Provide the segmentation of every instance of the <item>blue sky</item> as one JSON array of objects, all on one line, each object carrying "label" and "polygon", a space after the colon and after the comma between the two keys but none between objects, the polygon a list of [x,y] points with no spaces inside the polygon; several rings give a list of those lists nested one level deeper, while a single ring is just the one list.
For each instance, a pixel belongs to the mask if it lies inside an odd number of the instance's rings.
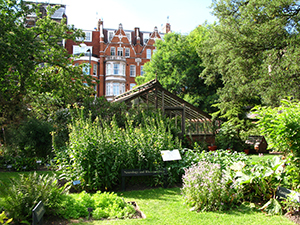
[{"label": "blue sky", "polygon": [[43,2],[66,4],[67,8],[68,24],[74,24],[76,28],[91,30],[97,26],[97,21],[99,18],[103,18],[105,28],[118,28],[119,23],[123,23],[123,28],[131,30],[138,26],[143,31],[153,31],[155,26],[160,30],[162,24],[164,24],[168,21],[170,22],[172,31],[179,32],[184,34],[188,33],[198,26],[206,21],[212,23],[216,20],[210,13],[211,9],[209,7],[213,0],[148,0],[146,1],[136,0],[57,0],[44,0]]}]

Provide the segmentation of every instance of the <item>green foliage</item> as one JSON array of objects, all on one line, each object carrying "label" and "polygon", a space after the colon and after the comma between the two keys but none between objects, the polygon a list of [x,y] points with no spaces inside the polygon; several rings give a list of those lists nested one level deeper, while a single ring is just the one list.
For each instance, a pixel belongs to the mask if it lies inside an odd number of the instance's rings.
[{"label": "green foliage", "polygon": [[51,123],[33,118],[29,118],[29,119],[22,122],[19,127],[14,126],[10,126],[10,127],[7,131],[7,144],[12,151],[18,151],[15,153],[11,152],[11,156],[15,154],[20,156],[29,157],[34,157],[45,158],[51,154],[52,148],[51,133],[50,133],[53,129]]},{"label": "green foliage", "polygon": [[10,183],[1,183],[1,192],[6,196],[1,203],[5,210],[14,220],[19,222],[23,221],[27,221],[31,219],[32,215],[32,210],[40,200],[44,205],[46,210],[46,214],[51,215],[55,215],[59,212],[60,206],[62,199],[63,194],[68,190],[67,186],[69,185],[68,183],[60,188],[58,185],[58,180],[53,176],[43,175],[39,175],[36,173],[26,175],[21,173],[19,179],[12,179]]},{"label": "green foliage", "polygon": [[296,157],[300,157],[300,147],[299,143],[300,137],[300,105],[299,101],[282,100],[280,107],[256,107],[253,112],[259,115],[256,117],[259,119],[257,124],[262,133],[266,138],[270,147],[285,154],[292,152]]},{"label": "green foliage", "polygon": [[111,188],[115,185],[120,183],[121,169],[136,169],[158,170],[163,166],[160,150],[171,149],[177,149],[180,145],[178,138],[174,138],[171,132],[170,124],[164,120],[160,113],[149,116],[143,116],[143,122],[137,126],[133,126],[133,120],[127,115],[125,128],[120,128],[114,118],[110,123],[101,119],[97,119],[93,122],[89,119],[82,118],[74,119],[70,127],[70,139],[69,144],[62,154],[61,149],[54,149],[57,156],[57,163],[65,178],[70,181],[81,180],[81,188],[88,190],[95,190]]},{"label": "green foliage", "polygon": [[142,84],[150,80],[157,78],[163,86],[164,88],[180,97],[204,111],[211,112],[215,111],[215,108],[211,106],[217,98],[216,91],[219,85],[219,84],[209,86],[204,83],[204,79],[199,76],[204,68],[201,66],[202,60],[197,53],[197,49],[198,45],[202,45],[204,40],[207,38],[207,29],[205,25],[196,28],[188,35],[183,35],[176,33],[169,33],[165,35],[163,41],[156,41],[156,52],[152,57],[150,62],[146,63],[144,69],[146,75],[137,77],[136,80],[138,84]]},{"label": "green foliage", "polygon": [[125,203],[123,199],[119,197],[114,193],[103,192],[103,194],[99,191],[92,195],[82,191],[79,195],[65,195],[64,200],[61,206],[63,208],[60,212],[61,216],[67,219],[77,219],[81,217],[86,217],[89,215],[88,208],[93,208],[92,215],[93,219],[97,219],[97,220],[105,218],[117,218],[122,219],[131,217],[135,214],[135,210],[133,206],[127,203]]},{"label": "green foliage", "polygon": [[281,183],[285,175],[284,172],[284,163],[286,162],[277,157],[263,161],[261,161],[255,164],[245,166],[245,164],[238,167],[234,165],[229,168],[234,171],[233,176],[237,178],[237,182],[238,182],[242,185],[242,189],[244,196],[244,200],[253,202],[261,202],[265,203],[269,201],[269,199],[273,198],[278,187]]},{"label": "green foliage", "polygon": [[266,212],[267,214],[272,215],[281,215],[282,213],[282,207],[278,200],[274,198],[271,198],[265,205],[260,208],[260,210],[262,210]]},{"label": "green foliage", "polygon": [[237,129],[231,122],[226,122],[225,124],[224,122],[216,135],[215,140],[215,144],[217,145],[218,149],[232,149],[235,151],[243,151],[244,149],[244,143],[241,138]]},{"label": "green foliage", "polygon": [[183,185],[182,192],[185,198],[185,202],[195,210],[206,211],[212,211],[225,210],[231,208],[235,206],[239,203],[242,198],[242,192],[240,192],[239,186],[234,183],[228,182],[228,181],[222,172],[220,165],[202,161],[185,170],[185,174],[183,177]]},{"label": "green foliage", "polygon": [[[84,36],[82,31],[66,24],[66,18],[59,23],[51,19],[51,15],[59,8],[47,6],[47,15],[41,15],[40,8],[37,4],[32,4],[32,7],[28,7],[28,2],[15,0],[2,0],[0,3],[0,22],[1,26],[0,37],[0,50],[1,54],[0,77],[0,124],[8,124],[12,122],[18,122],[25,116],[29,114],[33,116],[45,119],[59,108],[69,103],[73,103],[80,100],[85,96],[89,95],[93,92],[92,88],[87,87],[82,83],[86,80],[89,85],[92,81],[92,76],[83,75],[81,67],[75,67],[70,63],[68,51],[60,43],[65,39],[69,39],[74,40],[78,37]],[[34,13],[36,14],[35,26],[28,28],[26,18]]]},{"label": "green foliage", "polygon": [[221,76],[224,87],[217,92],[219,96],[218,103],[219,113],[230,120],[235,120],[237,125],[238,120],[245,121],[245,114],[250,108],[258,104],[277,105],[282,98],[286,96],[300,97],[300,93],[298,87],[300,82],[299,77],[299,64],[295,63],[298,55],[300,45],[298,32],[299,28],[298,18],[299,2],[295,0],[279,1],[280,0],[270,1],[259,0],[255,1],[233,0],[224,1],[221,0],[212,2],[213,15],[217,17],[218,22],[210,28],[210,34],[198,52],[203,60],[204,71],[201,75],[205,78],[208,83],[213,82]]},{"label": "green foliage", "polygon": [[8,219],[7,215],[6,217],[4,210],[0,215],[0,223],[3,225],[10,224],[8,223],[12,222],[12,218]]},{"label": "green foliage", "polygon": [[245,163],[248,159],[246,155],[244,153],[232,152],[224,150],[217,150],[212,152],[208,152],[204,151],[200,152],[191,150],[188,150],[184,152],[183,157],[184,165],[183,167],[187,168],[194,164],[196,164],[203,161],[211,163],[220,165],[221,169],[224,170],[229,167],[233,164],[237,162],[243,162]]},{"label": "green foliage", "polygon": [[[36,162],[38,159],[35,157],[24,157],[16,156],[16,157],[9,155],[2,155],[4,156],[0,156],[0,169],[8,170],[6,169],[17,171],[27,171],[36,170],[38,165]],[[11,168],[7,168],[10,164]]]}]

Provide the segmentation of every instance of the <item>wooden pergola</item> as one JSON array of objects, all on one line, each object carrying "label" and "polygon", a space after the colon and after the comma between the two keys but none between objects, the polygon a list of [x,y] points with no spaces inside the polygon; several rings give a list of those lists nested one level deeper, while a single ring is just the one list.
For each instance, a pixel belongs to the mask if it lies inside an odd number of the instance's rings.
[{"label": "wooden pergola", "polygon": [[190,134],[195,135],[199,134],[203,135],[208,134],[213,134],[213,128],[211,118],[211,116],[201,110],[175,95],[163,88],[161,84],[155,79],[136,87],[120,95],[116,96],[112,102],[125,102],[129,107],[133,104],[146,104],[148,108],[153,107],[157,109],[161,109],[164,114],[167,114],[171,117],[181,117],[181,126],[182,134]]}]

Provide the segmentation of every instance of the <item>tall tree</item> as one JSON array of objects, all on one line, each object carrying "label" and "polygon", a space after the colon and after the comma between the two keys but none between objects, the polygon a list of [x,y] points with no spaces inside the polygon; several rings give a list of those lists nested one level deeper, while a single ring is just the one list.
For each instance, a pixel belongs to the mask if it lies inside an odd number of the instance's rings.
[{"label": "tall tree", "polygon": [[220,112],[223,116],[237,124],[244,119],[245,113],[249,108],[257,104],[278,105],[281,99],[287,96],[292,96],[296,98],[300,98],[300,91],[299,87],[300,83],[300,67],[297,62],[300,55],[299,16],[300,8],[299,1],[293,0],[276,0],[272,1],[260,0],[215,0],[212,5],[213,13],[218,19],[217,24],[210,29],[210,37],[205,42],[200,54],[202,56],[204,69],[202,73],[208,83],[214,82],[216,76],[221,75],[224,88],[220,89],[218,93],[220,97],[218,105]]},{"label": "tall tree", "polygon": [[[74,67],[70,61],[70,57],[62,45],[58,44],[64,39],[74,39],[83,35],[83,33],[71,26],[67,26],[65,19],[60,23],[53,21],[51,16],[57,8],[47,7],[48,14],[42,18],[38,6],[34,4],[30,8],[26,2],[17,0],[0,0],[0,85],[0,123],[6,123],[17,120],[21,116],[25,115],[35,106],[39,106],[38,99],[44,99],[49,98],[58,105],[71,103],[91,93],[91,89],[87,88],[83,83],[83,81],[91,82],[90,77],[83,75],[80,67]],[[36,25],[30,28],[26,27],[27,23],[26,16],[36,13],[37,18]],[[29,103],[35,102],[34,105]]]},{"label": "tall tree", "polygon": [[157,51],[153,55],[151,61],[144,66],[145,75],[136,78],[138,84],[141,84],[152,79],[157,78],[166,89],[196,106],[205,111],[210,112],[214,111],[213,107],[211,107],[217,97],[216,94],[216,84],[209,86],[204,83],[204,79],[199,76],[204,68],[201,65],[202,61],[197,52],[197,47],[202,44],[207,35],[207,30],[206,26],[199,26],[188,35],[184,35],[177,33],[169,33],[164,36],[164,40],[159,40],[155,43]]}]

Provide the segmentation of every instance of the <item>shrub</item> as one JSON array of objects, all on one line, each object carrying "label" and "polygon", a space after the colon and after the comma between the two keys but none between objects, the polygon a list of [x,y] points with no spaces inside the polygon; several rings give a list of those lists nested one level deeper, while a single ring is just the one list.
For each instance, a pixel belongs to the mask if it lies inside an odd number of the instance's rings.
[{"label": "shrub", "polygon": [[211,162],[209,163],[219,164],[222,170],[226,169],[234,163],[237,162],[245,162],[249,159],[248,158],[245,154],[246,153],[232,152],[232,153],[226,150],[219,150],[207,152],[205,151],[198,152],[197,150],[186,150],[183,154],[183,159],[184,163],[183,167],[187,168],[191,166],[192,164],[196,164],[202,161]]},{"label": "shrub", "polygon": [[177,137],[175,139],[171,133],[169,125],[159,112],[155,116],[143,117],[144,124],[136,127],[132,125],[133,121],[127,115],[125,128],[120,128],[117,124],[117,122],[114,118],[110,123],[97,119],[93,122],[89,119],[80,118],[76,120],[74,119],[70,129],[70,139],[69,144],[62,154],[61,149],[55,148],[55,152],[57,156],[57,164],[67,180],[72,181],[81,180],[81,187],[88,191],[93,190],[105,190],[114,186],[120,183],[121,173],[121,169],[135,169],[133,168],[152,170],[160,170],[163,165],[163,163],[160,151],[167,149],[174,149],[180,147],[180,143]]},{"label": "shrub", "polygon": [[40,200],[44,205],[46,210],[46,214],[50,215],[53,214],[55,215],[59,210],[62,199],[62,194],[67,192],[67,184],[62,187],[58,187],[58,180],[54,176],[44,175],[39,175],[35,172],[27,175],[21,173],[19,179],[12,179],[10,183],[7,184],[1,183],[1,191],[5,197],[1,203],[7,213],[16,221],[27,221],[31,219],[32,214],[32,210]]},{"label": "shrub", "polygon": [[274,198],[275,193],[278,187],[283,181],[285,175],[284,170],[284,164],[285,162],[278,157],[274,157],[265,161],[261,161],[254,164],[240,167],[236,166],[232,166],[231,169],[235,171],[234,175],[237,179],[237,182],[242,185],[242,190],[244,194],[244,200],[248,201],[266,203],[269,199]]},{"label": "shrub", "polygon": [[81,217],[88,217],[88,208],[93,208],[92,214],[93,219],[111,218],[130,218],[135,214],[135,210],[133,206],[125,203],[123,199],[119,197],[114,193],[110,193],[106,192],[102,193],[99,191],[92,195],[87,193],[83,191],[78,195],[65,195],[62,205],[62,209],[60,211],[61,216],[67,219],[77,219]]},{"label": "shrub", "polygon": [[300,102],[295,100],[292,101],[288,100],[281,100],[281,106],[273,108],[271,107],[257,107],[253,110],[255,114],[258,114],[257,118],[259,119],[258,126],[263,134],[266,138],[270,147],[275,149],[286,154],[292,152],[295,157],[300,157],[300,147],[299,143],[300,135],[299,128],[300,130]]},{"label": "shrub", "polygon": [[19,155],[23,157],[40,157],[45,158],[51,154],[52,150],[52,141],[50,132],[53,130],[52,126],[49,122],[38,120],[34,118],[30,118],[27,120],[23,121],[19,127],[10,127],[7,132],[7,142],[9,146],[10,152],[12,156]]},{"label": "shrub", "polygon": [[184,196],[185,202],[190,206],[194,207],[195,210],[206,211],[211,211],[224,210],[230,208],[239,203],[242,196],[239,191],[239,187],[234,184],[235,183],[230,184],[225,178],[219,165],[208,162],[202,161],[185,170],[185,174],[183,177],[183,185],[182,192]]}]

